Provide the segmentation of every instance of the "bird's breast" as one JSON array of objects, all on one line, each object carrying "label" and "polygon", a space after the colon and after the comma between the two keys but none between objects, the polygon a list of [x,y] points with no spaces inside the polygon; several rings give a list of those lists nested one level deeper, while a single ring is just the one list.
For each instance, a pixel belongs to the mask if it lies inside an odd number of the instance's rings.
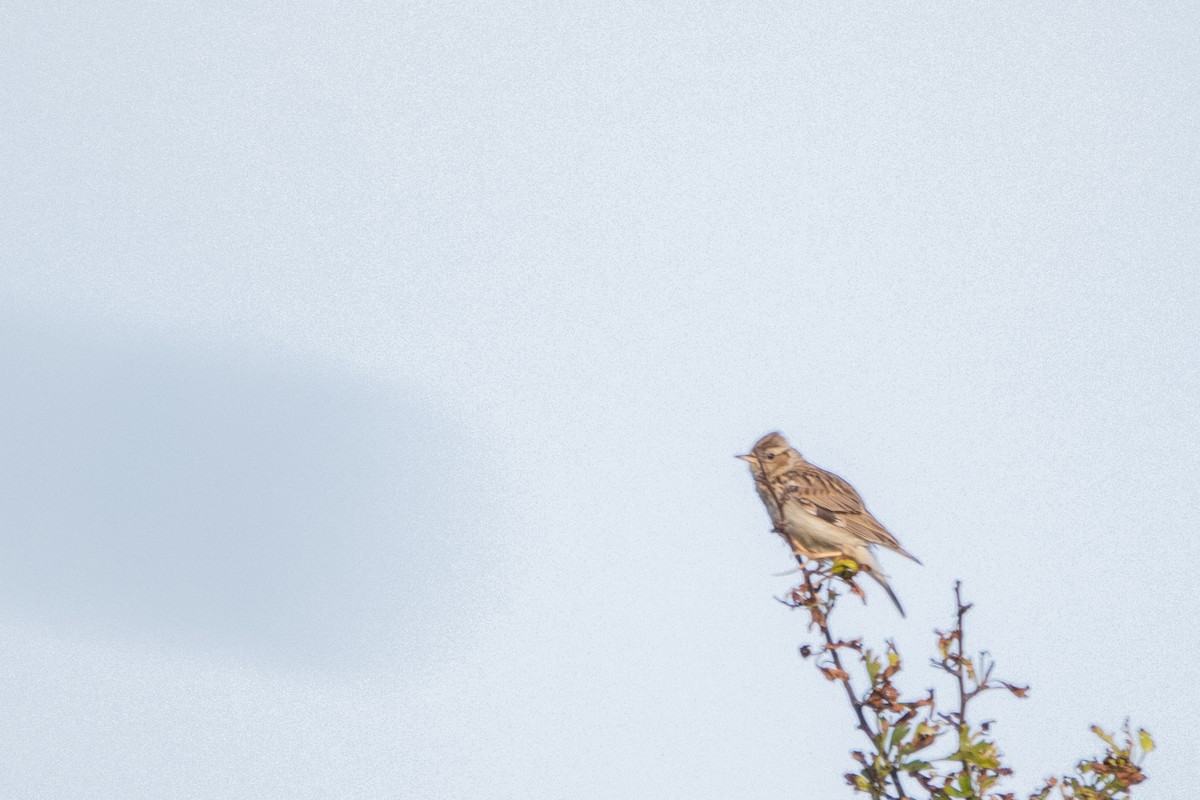
[{"label": "bird's breast", "polygon": [[854,537],[845,528],[819,516],[811,510],[802,507],[798,505],[789,508],[781,527],[788,535],[807,548],[813,550],[843,549],[853,543]]}]

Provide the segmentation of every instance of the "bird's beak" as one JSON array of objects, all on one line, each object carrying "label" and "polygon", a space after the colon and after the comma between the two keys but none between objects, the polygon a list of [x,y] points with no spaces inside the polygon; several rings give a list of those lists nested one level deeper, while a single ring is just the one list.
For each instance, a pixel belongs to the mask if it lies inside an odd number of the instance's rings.
[{"label": "bird's beak", "polygon": [[757,459],[751,454],[747,454],[741,455],[734,456],[738,459],[749,462],[753,462]]}]

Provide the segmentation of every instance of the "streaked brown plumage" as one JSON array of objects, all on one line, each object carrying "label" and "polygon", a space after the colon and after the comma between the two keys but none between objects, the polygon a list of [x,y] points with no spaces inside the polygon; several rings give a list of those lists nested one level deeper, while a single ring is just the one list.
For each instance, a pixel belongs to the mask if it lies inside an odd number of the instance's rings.
[{"label": "streaked brown plumage", "polygon": [[846,557],[853,559],[882,586],[903,615],[904,611],[869,549],[877,545],[905,556],[920,564],[918,559],[903,549],[897,540],[866,508],[860,496],[847,481],[810,463],[776,431],[761,437],[749,454],[737,457],[749,462],[759,496],[766,507],[777,532],[787,541],[796,556],[816,559]]}]

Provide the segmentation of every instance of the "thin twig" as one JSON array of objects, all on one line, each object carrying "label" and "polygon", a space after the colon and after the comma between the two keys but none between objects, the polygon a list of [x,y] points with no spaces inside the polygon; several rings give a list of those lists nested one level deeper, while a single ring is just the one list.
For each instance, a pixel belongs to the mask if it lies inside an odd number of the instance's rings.
[{"label": "thin twig", "polygon": [[[831,656],[841,682],[857,718],[860,729],[876,749],[881,749],[877,736],[871,728],[863,711],[862,703],[854,691],[848,673],[843,667],[835,640],[828,626],[826,611],[822,611],[819,618],[816,614],[811,614],[813,620],[821,631],[826,643],[826,650]],[[783,504],[766,472],[765,466],[756,455],[757,468],[762,480],[771,496],[778,514],[783,515]],[[794,553],[810,598],[817,599],[817,588],[813,585],[810,572],[805,569],[805,562],[799,554]],[[897,768],[893,766],[891,770],[891,778],[899,794],[897,800],[908,800],[908,796],[903,787]],[[780,533],[790,546],[790,541],[784,532],[777,527],[776,531]]]},{"label": "thin twig", "polygon": [[[826,642],[826,651],[830,654],[849,701],[857,717],[860,730],[866,735],[873,746],[879,748],[880,744],[863,711],[863,704],[854,690],[848,671],[844,669],[827,620],[827,614],[823,613],[819,618],[814,615],[813,619]],[[804,563],[799,556],[795,556],[800,564],[806,587],[810,597],[817,597],[817,590],[811,580],[811,574],[804,567]],[[891,770],[891,778],[899,794],[899,800],[907,800],[908,796],[904,788],[897,768],[893,766]]]},{"label": "thin twig", "polygon": [[[843,667],[837,648],[833,647],[834,639],[823,614],[819,622],[814,619],[826,642],[827,646],[826,650],[831,654],[835,666],[841,675],[846,675],[840,681],[844,687],[849,701],[854,710],[859,722],[858,727],[874,742],[874,734],[867,721],[862,709],[862,704],[852,687],[848,672]],[[803,569],[803,562],[801,562],[802,573],[810,596],[817,597],[816,590],[811,581],[810,573]],[[797,562],[801,558],[797,556]]]},{"label": "thin twig", "polygon": [[962,737],[967,728],[966,714],[969,701],[978,693],[978,686],[974,691],[967,692],[965,681],[965,641],[964,616],[971,606],[963,604],[961,596],[961,581],[955,581],[954,590],[956,602],[956,629],[958,646],[957,663],[955,673],[957,680],[960,702],[957,722],[959,729],[959,751],[962,755],[960,759],[963,771],[973,787],[972,767],[965,753],[962,753]]}]

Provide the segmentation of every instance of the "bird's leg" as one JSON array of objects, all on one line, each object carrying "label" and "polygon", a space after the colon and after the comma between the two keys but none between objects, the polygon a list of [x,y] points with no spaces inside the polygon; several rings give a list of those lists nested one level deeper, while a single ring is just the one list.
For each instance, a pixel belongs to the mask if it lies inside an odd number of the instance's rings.
[{"label": "bird's leg", "polygon": [[772,530],[783,537],[790,545],[795,555],[805,557],[811,559],[837,558],[843,555],[842,550],[818,551],[813,551],[806,548],[796,542],[784,531],[777,527]]},{"label": "bird's leg", "polygon": [[804,556],[810,559],[818,560],[816,559],[836,558],[843,555],[842,550],[818,551],[812,551],[794,542],[790,543],[795,554]]},{"label": "bird's leg", "polygon": [[804,554],[811,559],[816,559],[837,558],[843,555],[842,551],[838,550],[822,552],[816,552],[804,551]]}]

